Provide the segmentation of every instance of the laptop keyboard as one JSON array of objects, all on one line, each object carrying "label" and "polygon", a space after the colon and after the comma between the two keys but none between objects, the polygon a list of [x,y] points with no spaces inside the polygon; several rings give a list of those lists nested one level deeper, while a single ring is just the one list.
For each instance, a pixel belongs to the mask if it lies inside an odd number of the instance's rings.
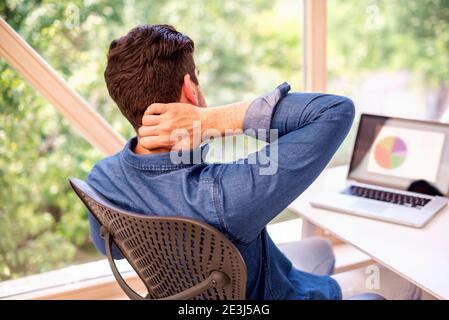
[{"label": "laptop keyboard", "polygon": [[351,186],[345,193],[364,198],[376,200],[405,206],[420,209],[426,205],[427,203],[431,201],[430,199],[407,195],[392,192],[373,189],[364,187],[356,186]]}]

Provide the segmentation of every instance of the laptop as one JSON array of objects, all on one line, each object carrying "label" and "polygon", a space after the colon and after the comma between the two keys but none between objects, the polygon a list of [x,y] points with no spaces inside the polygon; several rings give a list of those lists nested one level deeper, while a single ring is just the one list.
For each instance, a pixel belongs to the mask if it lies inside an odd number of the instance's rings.
[{"label": "laptop", "polygon": [[362,114],[360,120],[347,176],[346,183],[315,196],[311,202],[311,206],[419,228],[424,226],[439,211],[447,205],[449,189],[449,124],[415,120],[367,114]]}]

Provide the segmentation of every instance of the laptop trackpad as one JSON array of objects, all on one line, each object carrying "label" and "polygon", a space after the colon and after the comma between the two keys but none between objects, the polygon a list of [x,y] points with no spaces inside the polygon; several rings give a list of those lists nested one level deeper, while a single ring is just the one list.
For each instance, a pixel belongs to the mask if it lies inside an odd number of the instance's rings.
[{"label": "laptop trackpad", "polygon": [[373,203],[369,201],[362,201],[358,200],[360,201],[355,201],[353,205],[358,209],[364,211],[368,211],[372,213],[380,213],[388,209],[388,206],[381,204]]}]

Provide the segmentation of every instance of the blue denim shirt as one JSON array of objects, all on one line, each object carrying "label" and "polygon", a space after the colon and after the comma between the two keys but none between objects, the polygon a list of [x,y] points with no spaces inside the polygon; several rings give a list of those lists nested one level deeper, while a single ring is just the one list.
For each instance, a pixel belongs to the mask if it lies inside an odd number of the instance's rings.
[{"label": "blue denim shirt", "polygon": [[[131,139],[121,152],[97,162],[86,181],[108,199],[123,209],[150,215],[179,215],[201,220],[220,230],[237,246],[245,261],[248,273],[247,290],[247,299],[341,299],[341,291],[336,281],[327,276],[317,276],[297,270],[273,242],[266,230],[266,225],[305,190],[323,170],[347,134],[354,118],[354,107],[352,102],[344,97],[324,94],[288,93],[290,86],[284,83],[271,93],[253,102],[247,112],[244,123],[245,129],[253,129],[261,132],[276,128],[279,136],[258,152],[245,159],[229,163],[208,163],[204,161],[195,164],[173,163],[169,153],[149,155],[138,155],[133,152],[137,139]],[[103,255],[105,251],[103,242],[99,235],[99,226],[89,213],[93,243]],[[260,170],[274,164],[277,171],[262,175]],[[120,252],[116,248],[113,252],[115,258],[121,258]],[[204,152],[207,146],[190,152]],[[267,165],[267,154],[272,163]]]}]

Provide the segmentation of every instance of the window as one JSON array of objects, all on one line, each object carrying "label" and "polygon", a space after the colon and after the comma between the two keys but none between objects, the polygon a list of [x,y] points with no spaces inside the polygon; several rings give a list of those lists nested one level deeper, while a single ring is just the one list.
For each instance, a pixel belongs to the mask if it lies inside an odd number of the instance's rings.
[{"label": "window", "polygon": [[[133,135],[132,128],[122,116],[108,95],[103,78],[107,49],[111,40],[125,33],[135,25],[147,23],[170,23],[191,37],[196,43],[196,62],[201,73],[200,79],[210,106],[247,98],[266,92],[285,80],[289,81],[293,90],[301,90],[302,74],[302,2],[297,0],[264,0],[204,1],[196,0],[182,1],[148,1],[106,2],[97,0],[65,2],[51,1],[40,3],[33,1],[7,1],[0,3],[0,15],[67,80],[69,84],[97,109],[104,118],[127,139]],[[83,206],[70,189],[67,182],[68,177],[86,178],[90,168],[103,156],[73,130],[63,117],[8,65],[0,59],[0,111],[2,118],[0,125],[0,219],[0,281],[16,278],[78,263],[100,259],[89,241],[88,224]],[[248,153],[259,146],[251,139],[242,139],[237,145]],[[240,151],[235,156],[244,156]]]},{"label": "window", "polygon": [[[449,106],[449,32],[449,8],[446,1],[430,0],[328,0],[328,91],[349,96],[354,100],[358,113],[363,112],[426,119],[435,119],[448,118],[445,113]],[[354,131],[334,160],[335,164],[347,163],[354,137]]]},{"label": "window", "polygon": [[66,120],[13,70],[4,64],[0,65],[2,94],[0,100],[2,119],[0,123],[0,204],[0,231],[2,235],[0,239],[0,280],[15,278],[31,273],[37,273],[63,266],[72,261],[82,262],[98,258],[90,243],[88,236],[88,223],[83,212],[83,206],[69,189],[67,178],[72,177],[85,177],[93,163],[101,158],[101,154],[90,146],[82,137],[74,133]]}]

